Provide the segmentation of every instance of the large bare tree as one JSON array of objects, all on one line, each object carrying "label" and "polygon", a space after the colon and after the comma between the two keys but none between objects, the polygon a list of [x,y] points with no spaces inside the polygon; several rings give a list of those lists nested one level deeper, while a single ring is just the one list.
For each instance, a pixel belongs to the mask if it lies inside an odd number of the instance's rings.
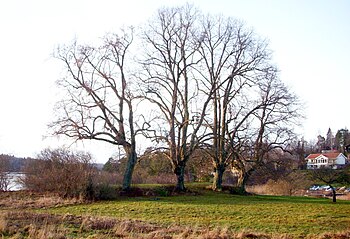
[{"label": "large bare tree", "polygon": [[78,45],[76,42],[71,45],[58,48],[54,56],[63,62],[64,67],[67,73],[64,78],[58,81],[59,85],[63,88],[66,94],[63,99],[57,106],[60,111],[57,120],[51,123],[55,133],[59,135],[64,135],[79,140],[94,140],[106,142],[123,148],[128,159],[126,170],[124,176],[123,189],[127,190],[130,188],[133,170],[137,160],[136,145],[136,141],[135,137],[137,133],[134,126],[134,108],[133,101],[135,98],[131,90],[131,79],[127,69],[129,49],[133,41],[133,29],[122,30],[120,35],[114,34],[105,35],[103,43],[99,47],[95,47],[87,45]]},{"label": "large bare tree", "polygon": [[199,102],[198,79],[195,76],[199,74],[194,70],[202,58],[198,53],[198,49],[201,43],[196,26],[198,16],[198,12],[190,4],[182,7],[160,9],[158,14],[145,30],[143,34],[144,46],[143,46],[146,51],[145,57],[142,61],[144,72],[143,79],[146,86],[145,98],[155,106],[157,120],[153,120],[153,125],[158,124],[156,128],[154,128],[153,135],[147,135],[163,143],[166,152],[173,166],[173,170],[177,177],[177,184],[176,189],[180,191],[185,191],[184,179],[185,167],[188,160],[195,149],[201,141],[205,134],[201,130],[201,126],[203,122],[206,109],[210,100],[210,96],[203,97],[201,102]]},{"label": "large bare tree", "polygon": [[240,136],[246,133],[251,118],[254,112],[261,107],[261,103],[255,99],[258,82],[267,72],[275,70],[270,63],[270,53],[267,48],[267,44],[256,36],[252,31],[245,28],[241,22],[231,18],[204,16],[201,21],[202,43],[199,49],[203,61],[198,71],[202,78],[203,91],[207,91],[207,95],[211,95],[211,102],[212,112],[206,118],[207,126],[211,129],[212,133],[211,150],[214,169],[214,175],[213,190],[221,190],[223,173],[234,159],[238,157],[237,147],[240,147]]},{"label": "large bare tree", "polygon": [[236,148],[237,155],[232,162],[232,168],[236,173],[238,177],[238,181],[237,185],[241,192],[245,192],[246,183],[252,173],[261,166],[268,160],[269,152],[277,148],[288,152],[289,145],[296,140],[295,128],[299,125],[299,121],[302,117],[300,105],[299,101],[295,94],[280,80],[275,72],[267,72],[265,78],[260,79],[258,83],[257,100],[259,107],[254,111],[250,120],[250,125],[243,136],[236,142],[234,138],[230,139],[230,145],[239,145],[239,148]]}]

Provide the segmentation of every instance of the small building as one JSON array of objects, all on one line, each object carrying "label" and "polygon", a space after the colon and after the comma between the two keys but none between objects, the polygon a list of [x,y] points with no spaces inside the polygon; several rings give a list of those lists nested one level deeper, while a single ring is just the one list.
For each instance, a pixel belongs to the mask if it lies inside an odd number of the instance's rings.
[{"label": "small building", "polygon": [[307,169],[330,168],[335,169],[336,169],[344,167],[347,163],[347,157],[343,154],[339,152],[335,151],[322,151],[322,153],[310,154],[310,155],[306,157],[307,165]]}]

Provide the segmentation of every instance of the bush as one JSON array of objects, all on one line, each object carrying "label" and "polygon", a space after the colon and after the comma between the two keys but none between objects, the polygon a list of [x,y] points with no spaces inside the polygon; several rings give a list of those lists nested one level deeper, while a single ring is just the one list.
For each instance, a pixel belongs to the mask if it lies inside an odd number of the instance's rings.
[{"label": "bush", "polygon": [[118,194],[117,187],[109,184],[100,184],[95,187],[95,198],[99,200],[113,200],[117,198],[118,196]]},{"label": "bush", "polygon": [[93,166],[91,156],[90,154],[81,152],[72,152],[65,149],[57,149],[53,150],[49,149],[45,149],[38,155],[38,159],[32,160],[26,165],[24,170],[26,175],[24,182],[26,188],[33,191],[40,192],[49,192],[56,193],[62,197],[88,197],[89,199],[94,197],[93,182],[93,178],[96,174],[96,170]]},{"label": "bush", "polygon": [[99,173],[95,175],[94,180],[94,193],[95,199],[102,200],[111,200],[116,199],[119,194],[118,195],[117,185],[121,185],[122,183],[123,177],[121,174],[115,173],[108,171],[103,170],[98,172]]},{"label": "bush", "polygon": [[229,190],[231,194],[238,195],[247,195],[248,193],[241,187],[230,187]]}]

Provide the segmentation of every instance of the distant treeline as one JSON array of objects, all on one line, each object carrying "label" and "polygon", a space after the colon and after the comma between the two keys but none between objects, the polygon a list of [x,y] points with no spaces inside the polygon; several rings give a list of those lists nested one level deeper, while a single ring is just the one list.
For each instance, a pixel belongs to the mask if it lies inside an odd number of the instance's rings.
[{"label": "distant treeline", "polygon": [[29,161],[34,159],[30,158],[22,158],[11,155],[3,154],[1,154],[0,157],[0,162],[2,162],[2,164],[0,164],[1,165],[5,166],[6,164],[6,171],[11,172],[20,172],[24,169],[26,162],[30,162]]},{"label": "distant treeline", "polygon": [[[0,173],[1,171],[10,172],[23,172],[26,165],[27,164],[29,164],[34,160],[36,159],[28,157],[26,158],[16,157],[16,156],[4,154],[0,154]],[[102,169],[104,165],[102,164],[100,164],[94,163],[93,166],[100,170]]]}]

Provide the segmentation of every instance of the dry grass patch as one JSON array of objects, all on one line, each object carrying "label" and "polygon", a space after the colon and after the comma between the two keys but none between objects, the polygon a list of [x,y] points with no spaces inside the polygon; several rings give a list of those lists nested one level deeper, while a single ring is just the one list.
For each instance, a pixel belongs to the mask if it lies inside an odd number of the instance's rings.
[{"label": "dry grass patch", "polygon": [[350,237],[350,230],[347,231],[335,233],[325,233],[317,237],[317,239],[349,239]]},{"label": "dry grass patch", "polygon": [[2,233],[6,231],[8,226],[7,227],[7,222],[6,218],[2,215],[0,213],[0,233]]},{"label": "dry grass patch", "polygon": [[[222,228],[218,227],[212,229],[200,227],[186,227],[175,225],[167,227],[148,223],[142,221],[126,220],[121,221],[113,218],[103,217],[93,217],[75,216],[70,214],[64,215],[44,214],[40,214],[25,212],[10,212],[0,214],[0,237],[4,238],[17,239],[21,238],[42,239],[50,238],[53,239],[79,238],[102,239],[112,238],[138,239],[234,239],[292,239],[296,237],[285,234],[271,234],[254,232],[246,230],[239,232],[234,232],[227,228]],[[350,238],[350,231],[334,233],[327,233],[317,236],[307,236],[304,238],[313,239],[343,239]]]},{"label": "dry grass patch", "polygon": [[37,193],[26,191],[20,191],[16,192],[4,192],[0,193],[0,208],[7,209],[27,209],[44,208],[48,208],[66,205],[72,205],[79,204],[83,202],[83,200],[74,198],[70,198],[64,199],[54,194],[49,194]]}]

